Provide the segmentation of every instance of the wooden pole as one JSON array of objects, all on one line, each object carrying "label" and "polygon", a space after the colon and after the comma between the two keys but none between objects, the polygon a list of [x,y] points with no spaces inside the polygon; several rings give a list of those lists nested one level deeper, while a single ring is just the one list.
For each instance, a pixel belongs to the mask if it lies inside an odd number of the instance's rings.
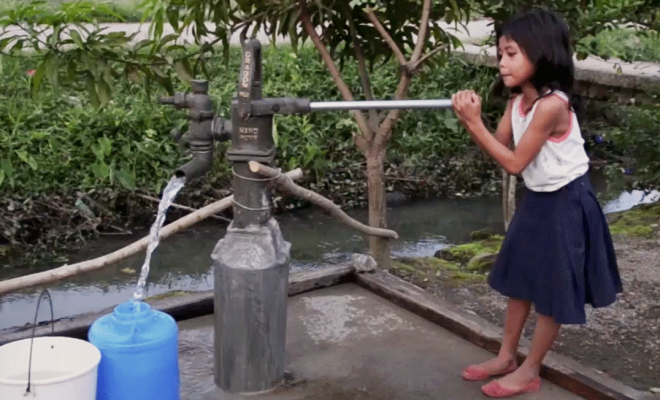
[{"label": "wooden pole", "polygon": [[368,235],[394,239],[398,239],[398,235],[395,231],[387,229],[377,228],[365,225],[347,215],[341,208],[330,200],[312,191],[295,184],[286,174],[281,174],[279,170],[264,165],[254,161],[250,161],[249,166],[251,171],[273,179],[276,184],[293,194],[329,211],[334,216],[349,226],[359,231]]}]

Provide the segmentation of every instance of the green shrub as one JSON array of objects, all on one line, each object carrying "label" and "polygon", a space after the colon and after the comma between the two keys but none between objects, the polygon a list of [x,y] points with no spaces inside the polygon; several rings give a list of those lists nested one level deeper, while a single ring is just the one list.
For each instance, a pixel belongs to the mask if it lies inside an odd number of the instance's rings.
[{"label": "green shrub", "polygon": [[[116,96],[107,107],[99,111],[89,106],[89,100],[82,88],[70,87],[44,91],[35,102],[29,96],[28,61],[3,58],[0,86],[0,192],[23,196],[45,192],[75,189],[86,190],[101,186],[113,186],[157,192],[175,167],[184,161],[180,152],[167,134],[172,127],[185,125],[185,112],[174,112],[171,108],[157,104],[156,95],[148,96],[139,85],[121,81],[116,82]],[[330,112],[296,116],[276,116],[279,163],[286,169],[301,167],[320,178],[330,171],[345,168],[363,161],[351,140],[356,124],[347,112]],[[390,151],[390,161],[413,166],[434,166],[430,160],[449,159],[466,152],[470,142],[467,134],[459,126],[453,113],[445,110],[406,112],[397,128]],[[264,54],[264,95],[280,97],[303,97],[315,100],[341,100],[330,77],[312,49],[305,49],[297,57],[286,47],[279,48],[269,47]],[[410,91],[411,98],[445,98],[461,87],[472,87],[484,92],[490,80],[489,70],[462,64],[456,59],[445,69],[430,72],[416,80]],[[234,55],[227,66],[220,59],[211,65],[210,93],[215,100],[219,115],[229,116],[230,95],[235,91],[240,52],[233,48]],[[373,85],[377,98],[387,98],[395,86],[393,67],[389,65],[374,73]],[[357,93],[358,80],[356,71],[348,69],[345,75]],[[226,174],[226,167],[214,169],[214,174]]]},{"label": "green shrub", "polygon": [[[106,3],[115,16],[99,16],[99,22],[140,22],[143,14],[139,7],[143,0],[97,0],[97,3]],[[0,3],[0,13],[7,10],[15,9],[17,5],[30,3],[31,0],[3,0]],[[50,9],[57,10],[61,4],[69,2],[74,0],[40,0],[45,2]]]},{"label": "green shrub", "polygon": [[631,62],[645,61],[650,62],[660,62],[660,34],[655,31],[641,31],[630,29],[613,29],[601,31],[597,36],[584,38],[581,42],[593,49],[593,54],[599,56],[606,58],[617,58]]},{"label": "green shrub", "polygon": [[645,190],[660,188],[660,137],[657,133],[660,129],[660,106],[653,104],[641,105],[595,104],[589,108],[589,123],[586,127],[593,135],[598,135],[601,143],[593,146],[593,151],[609,162],[606,170],[613,194],[620,190],[635,189]]}]

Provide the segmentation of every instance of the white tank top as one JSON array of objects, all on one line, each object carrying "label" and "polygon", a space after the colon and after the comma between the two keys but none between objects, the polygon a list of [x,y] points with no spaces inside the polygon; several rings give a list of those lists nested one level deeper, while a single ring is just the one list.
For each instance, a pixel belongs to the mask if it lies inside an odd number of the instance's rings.
[{"label": "white tank top", "polygon": [[[571,110],[569,128],[561,137],[549,137],[536,157],[521,173],[525,184],[528,189],[539,192],[549,192],[557,190],[586,173],[589,168],[589,159],[584,149],[584,142],[576,115]],[[525,115],[522,105],[522,95],[518,95],[515,99],[512,108],[512,125],[514,144],[517,146],[533,117],[538,101],[534,105],[529,113]],[[555,90],[551,95],[556,95],[565,101],[568,105],[569,101],[565,93]]]}]

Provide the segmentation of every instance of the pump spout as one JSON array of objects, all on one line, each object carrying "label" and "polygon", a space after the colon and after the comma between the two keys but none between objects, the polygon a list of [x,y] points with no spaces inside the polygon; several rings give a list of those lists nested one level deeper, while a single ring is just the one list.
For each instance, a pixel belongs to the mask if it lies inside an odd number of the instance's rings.
[{"label": "pump spout", "polygon": [[184,177],[186,184],[198,178],[203,176],[211,169],[213,162],[213,150],[205,150],[203,151],[193,151],[193,159],[175,170],[175,176],[179,178]]}]

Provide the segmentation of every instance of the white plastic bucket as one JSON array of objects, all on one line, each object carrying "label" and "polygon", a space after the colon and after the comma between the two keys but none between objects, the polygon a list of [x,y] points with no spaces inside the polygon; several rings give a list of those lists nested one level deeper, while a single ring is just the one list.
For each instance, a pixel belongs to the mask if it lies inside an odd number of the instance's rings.
[{"label": "white plastic bucket", "polygon": [[30,339],[25,339],[13,342],[0,346],[0,399],[5,400],[22,400],[26,398],[35,398],[41,400],[96,400],[97,374],[98,368],[101,358],[101,352],[93,345],[87,341],[65,337],[34,337],[30,378],[30,391],[27,393],[30,350]]}]

